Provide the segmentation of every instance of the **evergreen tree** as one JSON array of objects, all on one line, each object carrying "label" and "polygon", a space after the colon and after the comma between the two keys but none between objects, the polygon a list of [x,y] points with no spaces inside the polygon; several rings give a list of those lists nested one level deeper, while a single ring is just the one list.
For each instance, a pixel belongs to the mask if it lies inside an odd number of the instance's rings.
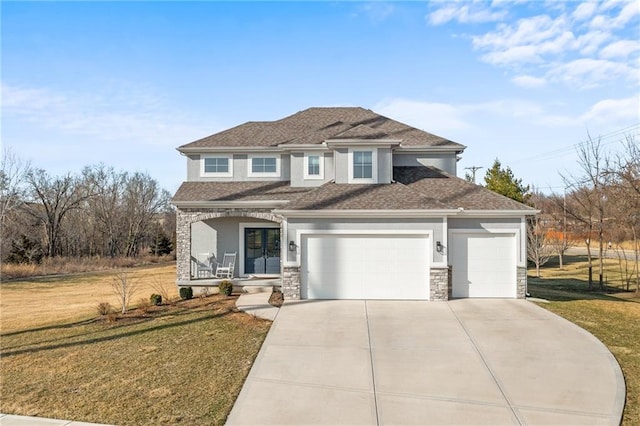
[{"label": "evergreen tree", "polygon": [[509,167],[503,169],[500,161],[496,158],[491,168],[487,172],[484,179],[486,188],[495,192],[522,203],[527,203],[530,197],[529,186],[523,186],[521,179],[516,179],[513,173]]}]

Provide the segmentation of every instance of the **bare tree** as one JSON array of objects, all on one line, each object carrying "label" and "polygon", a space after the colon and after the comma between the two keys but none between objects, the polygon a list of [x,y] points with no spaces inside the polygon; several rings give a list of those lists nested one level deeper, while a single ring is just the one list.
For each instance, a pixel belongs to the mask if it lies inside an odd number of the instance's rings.
[{"label": "bare tree", "polygon": [[605,192],[606,184],[606,178],[605,167],[608,161],[602,150],[600,141],[595,141],[589,136],[589,140],[578,147],[578,163],[582,170],[582,176],[577,177],[561,175],[566,187],[573,189],[567,195],[566,213],[576,222],[580,224],[583,230],[588,253],[589,275],[589,289],[592,289],[593,278],[592,273],[592,256],[591,252],[592,234],[595,230],[598,243],[599,261],[599,289],[604,289],[604,240],[607,201]]},{"label": "bare tree", "polygon": [[26,176],[26,180],[29,190],[30,199],[23,206],[25,211],[35,219],[44,227],[46,236],[46,254],[50,257],[60,254],[60,241],[62,225],[66,215],[72,210],[80,208],[85,201],[92,195],[91,191],[76,177],[70,174],[53,178],[49,176],[47,172],[41,169],[29,171]]},{"label": "bare tree", "polygon": [[123,315],[127,312],[128,306],[132,299],[137,287],[137,283],[125,272],[119,272],[114,275],[112,282],[112,288],[118,299],[118,301],[121,306],[121,311]]},{"label": "bare tree", "polygon": [[0,227],[4,227],[8,214],[18,209],[24,200],[25,190],[24,184],[26,175],[30,172],[30,163],[22,160],[10,149],[5,148],[3,152],[0,168]]},{"label": "bare tree", "polygon": [[540,267],[547,263],[553,254],[553,249],[549,246],[546,235],[547,231],[542,220],[538,215],[529,220],[527,230],[527,255],[529,260],[535,264],[536,268],[536,277],[540,278]]}]

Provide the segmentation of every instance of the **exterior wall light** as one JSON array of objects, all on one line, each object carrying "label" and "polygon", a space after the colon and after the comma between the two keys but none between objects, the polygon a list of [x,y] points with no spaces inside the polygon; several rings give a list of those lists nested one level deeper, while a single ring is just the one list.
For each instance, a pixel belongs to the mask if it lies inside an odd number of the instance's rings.
[{"label": "exterior wall light", "polygon": [[437,252],[441,253],[443,249],[443,245],[442,245],[441,241],[437,241],[436,244],[436,248]]},{"label": "exterior wall light", "polygon": [[296,251],[296,245],[294,241],[292,240],[291,240],[288,245],[289,251],[294,252]]}]

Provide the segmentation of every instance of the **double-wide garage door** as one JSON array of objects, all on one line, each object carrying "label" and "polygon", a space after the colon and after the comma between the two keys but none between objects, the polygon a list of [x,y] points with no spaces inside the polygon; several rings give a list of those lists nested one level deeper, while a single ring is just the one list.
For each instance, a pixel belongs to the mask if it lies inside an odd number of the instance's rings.
[{"label": "double-wide garage door", "polygon": [[514,233],[464,232],[451,234],[449,242],[451,248],[450,259],[452,266],[452,297],[457,298],[491,297],[510,298],[516,298],[516,238]]},{"label": "double-wide garage door", "polygon": [[369,234],[311,234],[301,237],[301,298],[306,299],[411,299],[426,300],[429,296],[429,287],[430,241],[427,235]]}]

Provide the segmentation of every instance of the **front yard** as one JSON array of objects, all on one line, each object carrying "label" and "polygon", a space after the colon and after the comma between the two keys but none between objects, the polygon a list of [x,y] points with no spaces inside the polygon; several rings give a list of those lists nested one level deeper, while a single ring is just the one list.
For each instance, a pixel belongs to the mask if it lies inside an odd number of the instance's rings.
[{"label": "front yard", "polygon": [[[61,321],[50,315],[48,324],[43,324],[41,316],[29,326],[30,310],[14,310],[16,317],[2,327],[0,363],[2,374],[0,382],[0,412],[123,425],[174,424],[202,425],[223,424],[238,394],[270,326],[269,322],[235,311],[235,299],[216,295],[179,302],[174,306],[136,310],[113,322],[103,317],[83,311],[84,317]],[[49,303],[35,292],[26,299],[37,299],[43,306]],[[3,289],[2,296],[9,293],[16,295]]]},{"label": "front yard", "polygon": [[616,289],[608,293],[587,290],[586,269],[581,259],[575,259],[562,270],[552,266],[543,269],[543,278],[529,278],[529,291],[532,296],[548,300],[548,303],[540,303],[541,306],[571,321],[590,332],[603,342],[615,356],[622,368],[626,383],[627,391],[623,421],[623,425],[640,425],[640,295],[634,292],[621,293]]}]

